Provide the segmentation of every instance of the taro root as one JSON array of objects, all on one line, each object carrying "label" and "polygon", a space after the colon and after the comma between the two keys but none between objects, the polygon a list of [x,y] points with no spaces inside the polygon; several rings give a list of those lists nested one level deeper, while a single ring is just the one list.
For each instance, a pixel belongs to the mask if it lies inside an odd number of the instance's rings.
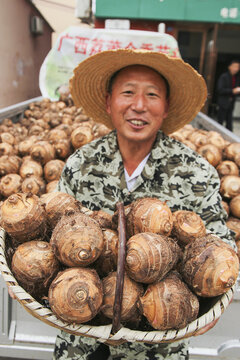
[{"label": "taro root", "polygon": [[223,198],[230,199],[234,197],[239,194],[240,194],[240,177],[235,175],[226,175],[221,178],[220,189],[219,191]]},{"label": "taro root", "polygon": [[207,144],[208,140],[207,139],[207,132],[200,130],[195,130],[195,131],[189,134],[187,138],[189,140],[198,148],[199,147]]},{"label": "taro root", "polygon": [[150,283],[162,279],[176,264],[179,258],[181,251],[177,243],[172,239],[168,237],[152,233],[140,233],[133,236],[127,241],[126,258],[125,268],[129,276],[136,281],[143,283]]},{"label": "taro root", "polygon": [[45,164],[44,169],[44,176],[47,182],[53,181],[55,180],[59,180],[60,177],[64,166],[65,164],[62,160],[56,159],[52,160],[51,160]]},{"label": "taro root", "polygon": [[194,151],[198,150],[197,149],[196,145],[192,143],[192,142],[188,140],[184,140],[183,142],[182,140],[183,144],[184,144]]},{"label": "taro root", "polygon": [[9,132],[9,130],[8,126],[7,126],[2,123],[4,122],[0,123],[0,132]]},{"label": "taro root", "polygon": [[60,86],[58,90],[58,91],[60,95],[60,99],[65,102],[68,98],[70,95],[70,90],[68,85],[63,84],[63,85]]},{"label": "taro root", "polygon": [[230,211],[232,215],[233,216],[239,218],[240,218],[240,194],[237,195],[231,199],[229,205]]},{"label": "taro root", "polygon": [[96,220],[93,216],[93,214],[96,212],[92,210],[83,206],[82,206],[80,210],[81,213],[87,215],[91,217],[95,220]]},{"label": "taro root", "polygon": [[12,173],[18,173],[22,161],[21,158],[15,155],[4,155],[0,157],[0,176],[3,176]]},{"label": "taro root", "polygon": [[106,276],[111,272],[117,270],[118,252],[118,235],[116,231],[109,229],[103,229],[103,236],[104,244],[103,249],[99,257],[94,264],[96,269],[98,273],[101,277]]},{"label": "taro root", "polygon": [[38,139],[37,136],[33,135],[33,136],[28,137],[20,142],[18,145],[18,151],[21,156],[25,156],[30,154],[31,147],[33,146],[33,145],[37,140]]},{"label": "taro root", "polygon": [[67,105],[65,105],[67,104],[63,101],[60,100],[56,102],[57,111],[59,111],[65,109]]},{"label": "taro root", "polygon": [[211,165],[215,167],[221,162],[222,158],[222,154],[220,149],[214,145],[210,144],[206,144],[201,146],[197,149],[197,152],[208,161]]},{"label": "taro root", "polygon": [[[23,156],[22,159],[22,163],[26,161],[30,161],[29,160],[33,161],[30,155],[25,155],[27,156]],[[38,162],[38,164],[39,164],[39,163]]]},{"label": "taro root", "polygon": [[91,128],[88,126],[79,126],[71,132],[71,142],[75,150],[76,149],[77,149],[93,140],[93,136]]},{"label": "taro root", "polygon": [[49,125],[53,128],[56,127],[61,124],[61,117],[59,117],[57,113],[52,113],[51,115],[50,113],[49,122],[48,120]]},{"label": "taro root", "polygon": [[55,181],[52,181],[48,183],[47,182],[46,189],[46,193],[52,192],[56,190],[57,188],[58,180],[53,180]]},{"label": "taro root", "polygon": [[63,215],[53,230],[50,242],[54,249],[55,254],[62,263],[70,267],[79,266],[85,267],[97,260],[102,252],[104,244],[102,231],[97,222],[86,215],[79,213],[72,215]]},{"label": "taro root", "polygon": [[187,127],[186,125],[178,130],[171,134],[170,135],[172,138],[172,135],[185,139],[186,139],[197,130],[191,125],[192,126],[188,126],[191,124],[187,124]]},{"label": "taro root", "polygon": [[41,118],[42,115],[39,109],[38,108],[37,110],[35,105],[32,113],[32,116],[37,120]]},{"label": "taro root", "polygon": [[34,160],[44,165],[49,161],[54,159],[55,157],[55,149],[53,145],[52,145],[47,141],[42,140],[35,143],[31,148],[30,154],[33,160]]},{"label": "taro root", "polygon": [[236,241],[237,250],[237,254],[240,262],[240,241],[238,241],[240,240]]},{"label": "taro root", "polygon": [[71,143],[70,140],[66,139],[61,139],[54,143],[54,146],[56,154],[57,157],[64,160],[65,159],[72,153]]},{"label": "taro root", "polygon": [[98,210],[100,211],[93,211],[91,215],[90,216],[99,223],[99,224],[101,228],[110,229],[112,228],[112,215],[102,210]]},{"label": "taro root", "polygon": [[19,170],[19,173],[24,180],[26,177],[33,176],[42,177],[43,173],[43,169],[42,165],[38,162],[28,157],[27,158],[23,160],[22,164]]},{"label": "taro root", "polygon": [[240,151],[238,154],[237,152],[234,156],[234,160],[233,160],[235,164],[239,167],[240,167]]},{"label": "taro root", "polygon": [[7,155],[15,155],[15,150],[13,146],[11,144],[2,142],[1,144],[0,142],[0,156]]},{"label": "taro root", "polygon": [[221,162],[220,162],[216,169],[217,170],[220,177],[222,177],[226,175],[239,175],[239,169],[235,162],[229,160],[225,160]]},{"label": "taro root", "polygon": [[[178,141],[182,142],[186,141],[184,134],[181,133],[181,131],[176,131],[172,133],[171,132],[170,137]],[[190,140],[189,142],[192,144],[192,143]]]},{"label": "taro root", "polygon": [[43,119],[40,118],[36,120],[35,121],[34,123],[39,126],[40,126],[45,130],[49,130],[50,128],[49,124]]},{"label": "taro root", "polygon": [[171,235],[176,237],[180,245],[183,246],[193,241],[198,237],[204,236],[206,233],[206,229],[204,223],[199,215],[194,212],[190,211],[182,210],[178,210],[180,211],[173,212],[173,227]]},{"label": "taro root", "polygon": [[51,129],[48,134],[47,138],[48,140],[51,144],[55,144],[57,142],[62,139],[67,139],[67,134],[64,130],[60,129],[57,127],[52,129]]},{"label": "taro root", "polygon": [[94,128],[94,133],[95,137],[101,137],[108,134],[109,132],[110,134],[111,129],[110,129],[106,126],[104,124],[96,123],[95,127]]},{"label": "taro root", "polygon": [[29,193],[18,193],[10,196],[4,201],[1,207],[1,225],[4,229],[12,238],[15,244],[19,244],[40,237],[44,237],[46,232],[46,214],[41,204],[39,199],[36,195]]},{"label": "taro root", "polygon": [[13,121],[9,118],[4,118],[2,122],[2,124],[7,126],[8,127],[12,127],[13,125]]},{"label": "taro root", "polygon": [[187,125],[183,125],[185,126],[181,129],[184,133],[189,134],[192,132],[196,130],[191,124],[185,124]]},{"label": "taro root", "polygon": [[47,131],[45,129],[38,125],[34,123],[29,129],[28,134],[30,136],[40,136],[45,135],[43,134]]},{"label": "taro root", "polygon": [[229,145],[225,147],[223,151],[224,157],[225,158],[229,160],[234,160],[235,155],[239,153],[240,153],[240,143],[230,143]]},{"label": "taro root", "polygon": [[69,323],[84,323],[94,318],[100,310],[102,304],[103,296],[102,283],[96,271],[88,268],[69,268],[59,273],[50,286],[48,296],[50,307],[54,314],[60,319]]},{"label": "taro root", "polygon": [[181,272],[185,281],[189,286],[197,295],[205,297],[211,297],[220,295],[228,291],[234,284],[238,276],[239,268],[239,261],[236,252],[232,249],[230,245],[221,240],[218,236],[209,233],[208,235],[198,238],[193,242],[188,244],[185,248],[180,266]]},{"label": "taro root", "polygon": [[230,211],[229,204],[225,201],[221,201],[222,206],[225,211],[226,211],[228,216],[229,216]]},{"label": "taro root", "polygon": [[3,143],[7,143],[11,145],[14,145],[15,143],[15,137],[9,132],[4,132],[0,134],[1,142]]},{"label": "taro root", "polygon": [[28,129],[24,127],[22,127],[19,123],[15,123],[17,124],[14,124],[14,126],[12,130],[12,134],[15,138],[17,143],[18,142],[19,142],[26,138],[28,134]]},{"label": "taro root", "polygon": [[227,227],[235,233],[235,239],[236,241],[240,240],[240,219],[236,218],[232,216],[231,216],[227,219],[226,223]]},{"label": "taro root", "polygon": [[[72,130],[71,126],[64,123],[61,124],[54,129],[57,129],[62,130],[66,133],[67,137],[68,138],[71,134]],[[66,139],[65,135],[64,138],[65,139]],[[60,138],[58,141],[61,140]]]},{"label": "taro root", "polygon": [[171,211],[169,207],[165,203],[158,199],[154,198],[144,198],[136,200],[132,203],[127,216],[127,232],[129,237],[135,234],[144,232],[148,232],[155,233],[168,236],[171,232],[173,224],[173,220]]},{"label": "taro root", "polygon": [[[59,125],[57,126],[66,125],[71,126],[73,124],[73,120],[71,116],[72,115],[64,114],[63,113],[62,119],[62,123]],[[67,107],[66,109],[68,109]]]},{"label": "taro root", "polygon": [[24,193],[31,193],[40,196],[45,193],[46,188],[46,184],[43,178],[33,175],[32,176],[26,177],[22,182],[21,187],[21,191]]},{"label": "taro root", "polygon": [[79,113],[76,117],[75,115],[74,121],[74,125],[75,123],[77,127],[81,126],[85,126],[85,125],[90,127],[90,123],[89,118],[88,116],[82,113]]},{"label": "taro root", "polygon": [[21,192],[21,188],[22,180],[21,176],[17,174],[10,174],[3,176],[0,180],[0,192],[3,196],[7,198],[9,196],[16,193]]},{"label": "taro root", "polygon": [[59,220],[64,214],[69,213],[67,214],[72,213],[79,212],[81,208],[81,203],[78,201],[72,196],[66,193],[55,191],[56,192],[51,192],[44,194],[40,197],[41,202],[43,205],[45,209],[47,217],[47,222],[50,229],[53,229],[56,225]]},{"label": "taro root", "polygon": [[217,147],[221,150],[223,150],[224,149],[226,145],[226,141],[218,132],[214,131],[209,131],[207,135],[207,139],[208,143],[213,145]]},{"label": "taro root", "polygon": [[[133,280],[125,273],[124,276],[123,293],[122,300],[121,317],[121,321],[127,321],[131,320],[133,322],[138,321],[140,316],[140,312],[139,312],[137,304],[138,304],[139,298],[143,293],[143,286]],[[101,311],[107,318],[113,319],[113,310],[115,298],[116,280],[116,272],[112,272],[106,277],[102,280],[103,288],[103,302],[102,306]]]},{"label": "taro root", "polygon": [[153,328],[159,330],[180,329],[184,327],[189,323],[197,318],[199,310],[199,302],[197,296],[191,292],[191,291],[183,281],[180,276],[176,271],[172,271],[162,280],[149,285],[144,295],[140,299],[140,307],[142,310],[143,314]]},{"label": "taro root", "polygon": [[12,271],[17,280],[22,287],[29,293],[34,297],[38,298],[42,298],[43,296],[47,296],[49,287],[51,282],[58,272],[60,268],[59,262],[55,256],[52,248],[50,244],[44,241],[33,240],[24,243],[18,246],[13,256],[12,261]]}]

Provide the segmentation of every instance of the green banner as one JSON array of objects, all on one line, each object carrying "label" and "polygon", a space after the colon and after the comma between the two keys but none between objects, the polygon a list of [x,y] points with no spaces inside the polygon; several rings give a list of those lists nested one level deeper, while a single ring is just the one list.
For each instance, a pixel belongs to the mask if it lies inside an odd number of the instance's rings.
[{"label": "green banner", "polygon": [[231,23],[240,24],[240,0],[96,0],[96,11],[95,16],[105,18],[118,18],[137,19],[162,20],[174,20],[206,22],[223,23]]}]

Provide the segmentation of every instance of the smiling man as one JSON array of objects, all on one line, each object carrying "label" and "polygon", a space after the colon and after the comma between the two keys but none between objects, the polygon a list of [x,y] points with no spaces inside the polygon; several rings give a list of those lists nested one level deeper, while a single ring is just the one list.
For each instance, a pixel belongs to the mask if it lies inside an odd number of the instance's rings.
[{"label": "smiling man", "polygon": [[[112,80],[110,89],[107,98],[107,105],[106,109],[112,120],[113,125],[117,132],[118,145],[121,150],[124,166],[130,176],[144,158],[148,155],[156,138],[157,131],[160,129],[163,121],[167,116],[168,107],[167,90],[166,82],[159,73],[145,66],[134,66],[134,65],[123,69],[116,74]],[[136,153],[136,156],[131,156]]]},{"label": "smiling man", "polygon": [[[168,135],[190,122],[202,108],[207,95],[207,91],[204,79],[189,65],[178,59],[160,53],[140,50],[121,50],[102,52],[86,59],[76,68],[70,84],[72,96],[76,106],[81,106],[87,115],[113,129],[109,134],[78,149],[67,161],[58,185],[58,190],[71,194],[85,206],[93,210],[103,210],[113,215],[117,201],[121,201],[126,205],[141,197],[154,197],[166,202],[172,211],[182,209],[196,212],[201,216],[207,228],[234,246],[233,240],[224,220],[226,215],[222,208],[219,192],[219,180],[216,170],[204,159],[196,153]],[[112,359],[153,360],[167,359],[176,360],[188,360],[187,340],[169,344],[125,343],[121,345],[108,347],[91,338],[79,337],[62,332],[57,338],[54,359],[64,360],[69,359],[74,360],[107,359],[110,351]]]}]

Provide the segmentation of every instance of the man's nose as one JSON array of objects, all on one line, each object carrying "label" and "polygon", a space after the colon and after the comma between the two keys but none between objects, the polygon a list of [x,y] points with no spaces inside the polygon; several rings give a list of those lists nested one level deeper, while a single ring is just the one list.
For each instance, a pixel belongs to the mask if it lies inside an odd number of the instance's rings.
[{"label": "man's nose", "polygon": [[140,95],[136,95],[133,99],[132,105],[132,109],[139,112],[144,111],[145,111],[146,107],[145,99],[143,95],[139,94]]}]

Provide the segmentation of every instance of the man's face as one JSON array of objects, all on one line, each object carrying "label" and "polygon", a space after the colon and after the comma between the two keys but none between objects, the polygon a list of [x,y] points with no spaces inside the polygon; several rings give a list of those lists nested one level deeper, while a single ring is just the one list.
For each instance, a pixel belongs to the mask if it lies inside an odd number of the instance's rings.
[{"label": "man's face", "polygon": [[112,88],[112,93],[107,96],[106,108],[109,115],[111,116],[112,122],[117,131],[119,137],[132,142],[143,142],[151,144],[155,139],[157,131],[160,129],[163,121],[167,116],[168,106],[168,102],[166,98],[166,86],[164,81],[158,73],[147,67],[138,65],[134,65],[121,70],[115,79]]},{"label": "man's face", "polygon": [[236,73],[238,72],[240,68],[240,64],[236,62],[237,63],[233,63],[228,67],[231,74],[232,75],[238,74]]}]

